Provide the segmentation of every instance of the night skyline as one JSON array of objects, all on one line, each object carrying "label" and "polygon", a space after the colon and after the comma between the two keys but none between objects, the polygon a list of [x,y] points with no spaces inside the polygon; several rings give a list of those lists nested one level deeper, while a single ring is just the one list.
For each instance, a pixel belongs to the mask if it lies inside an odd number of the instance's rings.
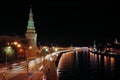
[{"label": "night skyline", "polygon": [[63,43],[67,44],[71,44],[76,45],[76,44],[80,45],[85,44],[92,44],[93,42],[93,40],[96,40],[98,42],[103,42],[110,41],[110,42],[114,41],[115,38],[119,38],[117,39],[120,40],[119,26],[120,26],[119,21],[120,23],[120,11],[119,13],[120,7],[119,2],[115,2],[111,1],[107,2],[103,2],[101,1],[100,3],[96,2],[89,2],[91,1],[83,2],[50,2],[46,1],[42,2],[34,1],[28,2],[30,1],[20,1],[12,0],[14,1],[2,2],[6,5],[1,5],[1,9],[0,18],[1,16],[0,24],[1,28],[0,31],[0,35],[24,35],[24,34],[26,31],[28,19],[29,9],[29,5],[32,4],[33,11],[33,15],[36,31],[38,35],[38,41],[41,43],[52,43],[63,44]]}]

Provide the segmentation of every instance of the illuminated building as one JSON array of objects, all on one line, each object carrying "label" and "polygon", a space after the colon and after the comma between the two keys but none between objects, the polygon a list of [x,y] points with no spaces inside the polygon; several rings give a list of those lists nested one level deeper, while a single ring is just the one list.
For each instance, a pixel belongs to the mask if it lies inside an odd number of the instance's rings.
[{"label": "illuminated building", "polygon": [[33,19],[32,7],[30,7],[29,18],[27,28],[27,30],[25,34],[26,40],[27,38],[29,42],[29,46],[31,46],[32,47],[30,51],[29,50],[29,54],[28,57],[31,58],[35,58],[36,56],[37,40],[37,34],[35,30],[35,27]]}]

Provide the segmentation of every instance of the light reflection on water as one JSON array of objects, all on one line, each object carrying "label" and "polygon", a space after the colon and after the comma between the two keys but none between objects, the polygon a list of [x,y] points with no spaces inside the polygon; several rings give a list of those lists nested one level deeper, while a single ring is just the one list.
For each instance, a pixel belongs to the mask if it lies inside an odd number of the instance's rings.
[{"label": "light reflection on water", "polygon": [[68,80],[66,79],[73,80],[88,79],[94,80],[99,79],[107,79],[112,80],[118,78],[120,78],[118,75],[120,74],[120,72],[117,70],[120,70],[120,63],[118,63],[119,61],[119,57],[116,58],[114,57],[99,55],[92,53],[81,53],[83,52],[76,54],[79,56],[75,56],[77,55],[73,52],[68,52],[70,53],[66,53],[62,55],[59,61],[58,67],[59,69],[59,80]]},{"label": "light reflection on water", "polygon": [[[109,69],[113,70],[114,68],[115,62],[115,58],[114,57],[106,56],[99,55],[92,53],[90,53],[90,60],[91,66],[95,67],[99,67],[101,66],[99,65],[103,65],[105,69]],[[97,66],[98,64],[99,66]]]}]

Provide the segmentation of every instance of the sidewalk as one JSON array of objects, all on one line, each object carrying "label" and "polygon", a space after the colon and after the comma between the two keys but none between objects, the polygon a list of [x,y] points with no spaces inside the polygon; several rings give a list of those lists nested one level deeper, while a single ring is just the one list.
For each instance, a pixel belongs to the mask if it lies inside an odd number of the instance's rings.
[{"label": "sidewalk", "polygon": [[[42,71],[37,70],[39,71],[34,71],[29,73],[28,75],[26,71],[26,70],[21,71],[20,73],[13,77],[7,80],[44,80],[43,77],[44,79],[45,75]],[[0,69],[2,72],[3,68],[10,66],[10,64],[6,65],[4,64],[0,64]],[[5,76],[3,80],[6,80]]]},{"label": "sidewalk", "polygon": [[5,63],[1,63],[0,65],[0,69],[4,67],[7,67],[14,63],[18,63],[24,61],[22,60],[15,60],[17,61],[13,61],[7,62],[7,66]]},{"label": "sidewalk", "polygon": [[[55,61],[54,60],[53,61],[50,61],[50,68],[49,69],[47,69],[47,71],[44,73],[44,71],[42,71],[42,70],[40,71],[40,70],[37,70],[30,73],[30,74],[27,74],[27,72],[24,70],[24,71],[22,71],[17,75],[11,78],[9,80],[58,80],[57,72],[56,72],[56,65],[55,65]],[[5,67],[5,65],[0,65],[0,68]],[[47,73],[45,74],[45,73]],[[47,78],[46,77],[47,77]],[[46,79],[45,79],[46,78]]]}]

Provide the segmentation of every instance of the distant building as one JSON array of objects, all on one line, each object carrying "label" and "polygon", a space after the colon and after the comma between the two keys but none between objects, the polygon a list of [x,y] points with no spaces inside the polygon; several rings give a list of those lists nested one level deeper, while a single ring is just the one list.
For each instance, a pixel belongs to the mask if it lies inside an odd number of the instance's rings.
[{"label": "distant building", "polygon": [[94,39],[93,48],[93,52],[96,52],[97,50],[96,45],[96,41]]},{"label": "distant building", "polygon": [[116,37],[114,43],[115,44],[120,44],[117,39]]}]

